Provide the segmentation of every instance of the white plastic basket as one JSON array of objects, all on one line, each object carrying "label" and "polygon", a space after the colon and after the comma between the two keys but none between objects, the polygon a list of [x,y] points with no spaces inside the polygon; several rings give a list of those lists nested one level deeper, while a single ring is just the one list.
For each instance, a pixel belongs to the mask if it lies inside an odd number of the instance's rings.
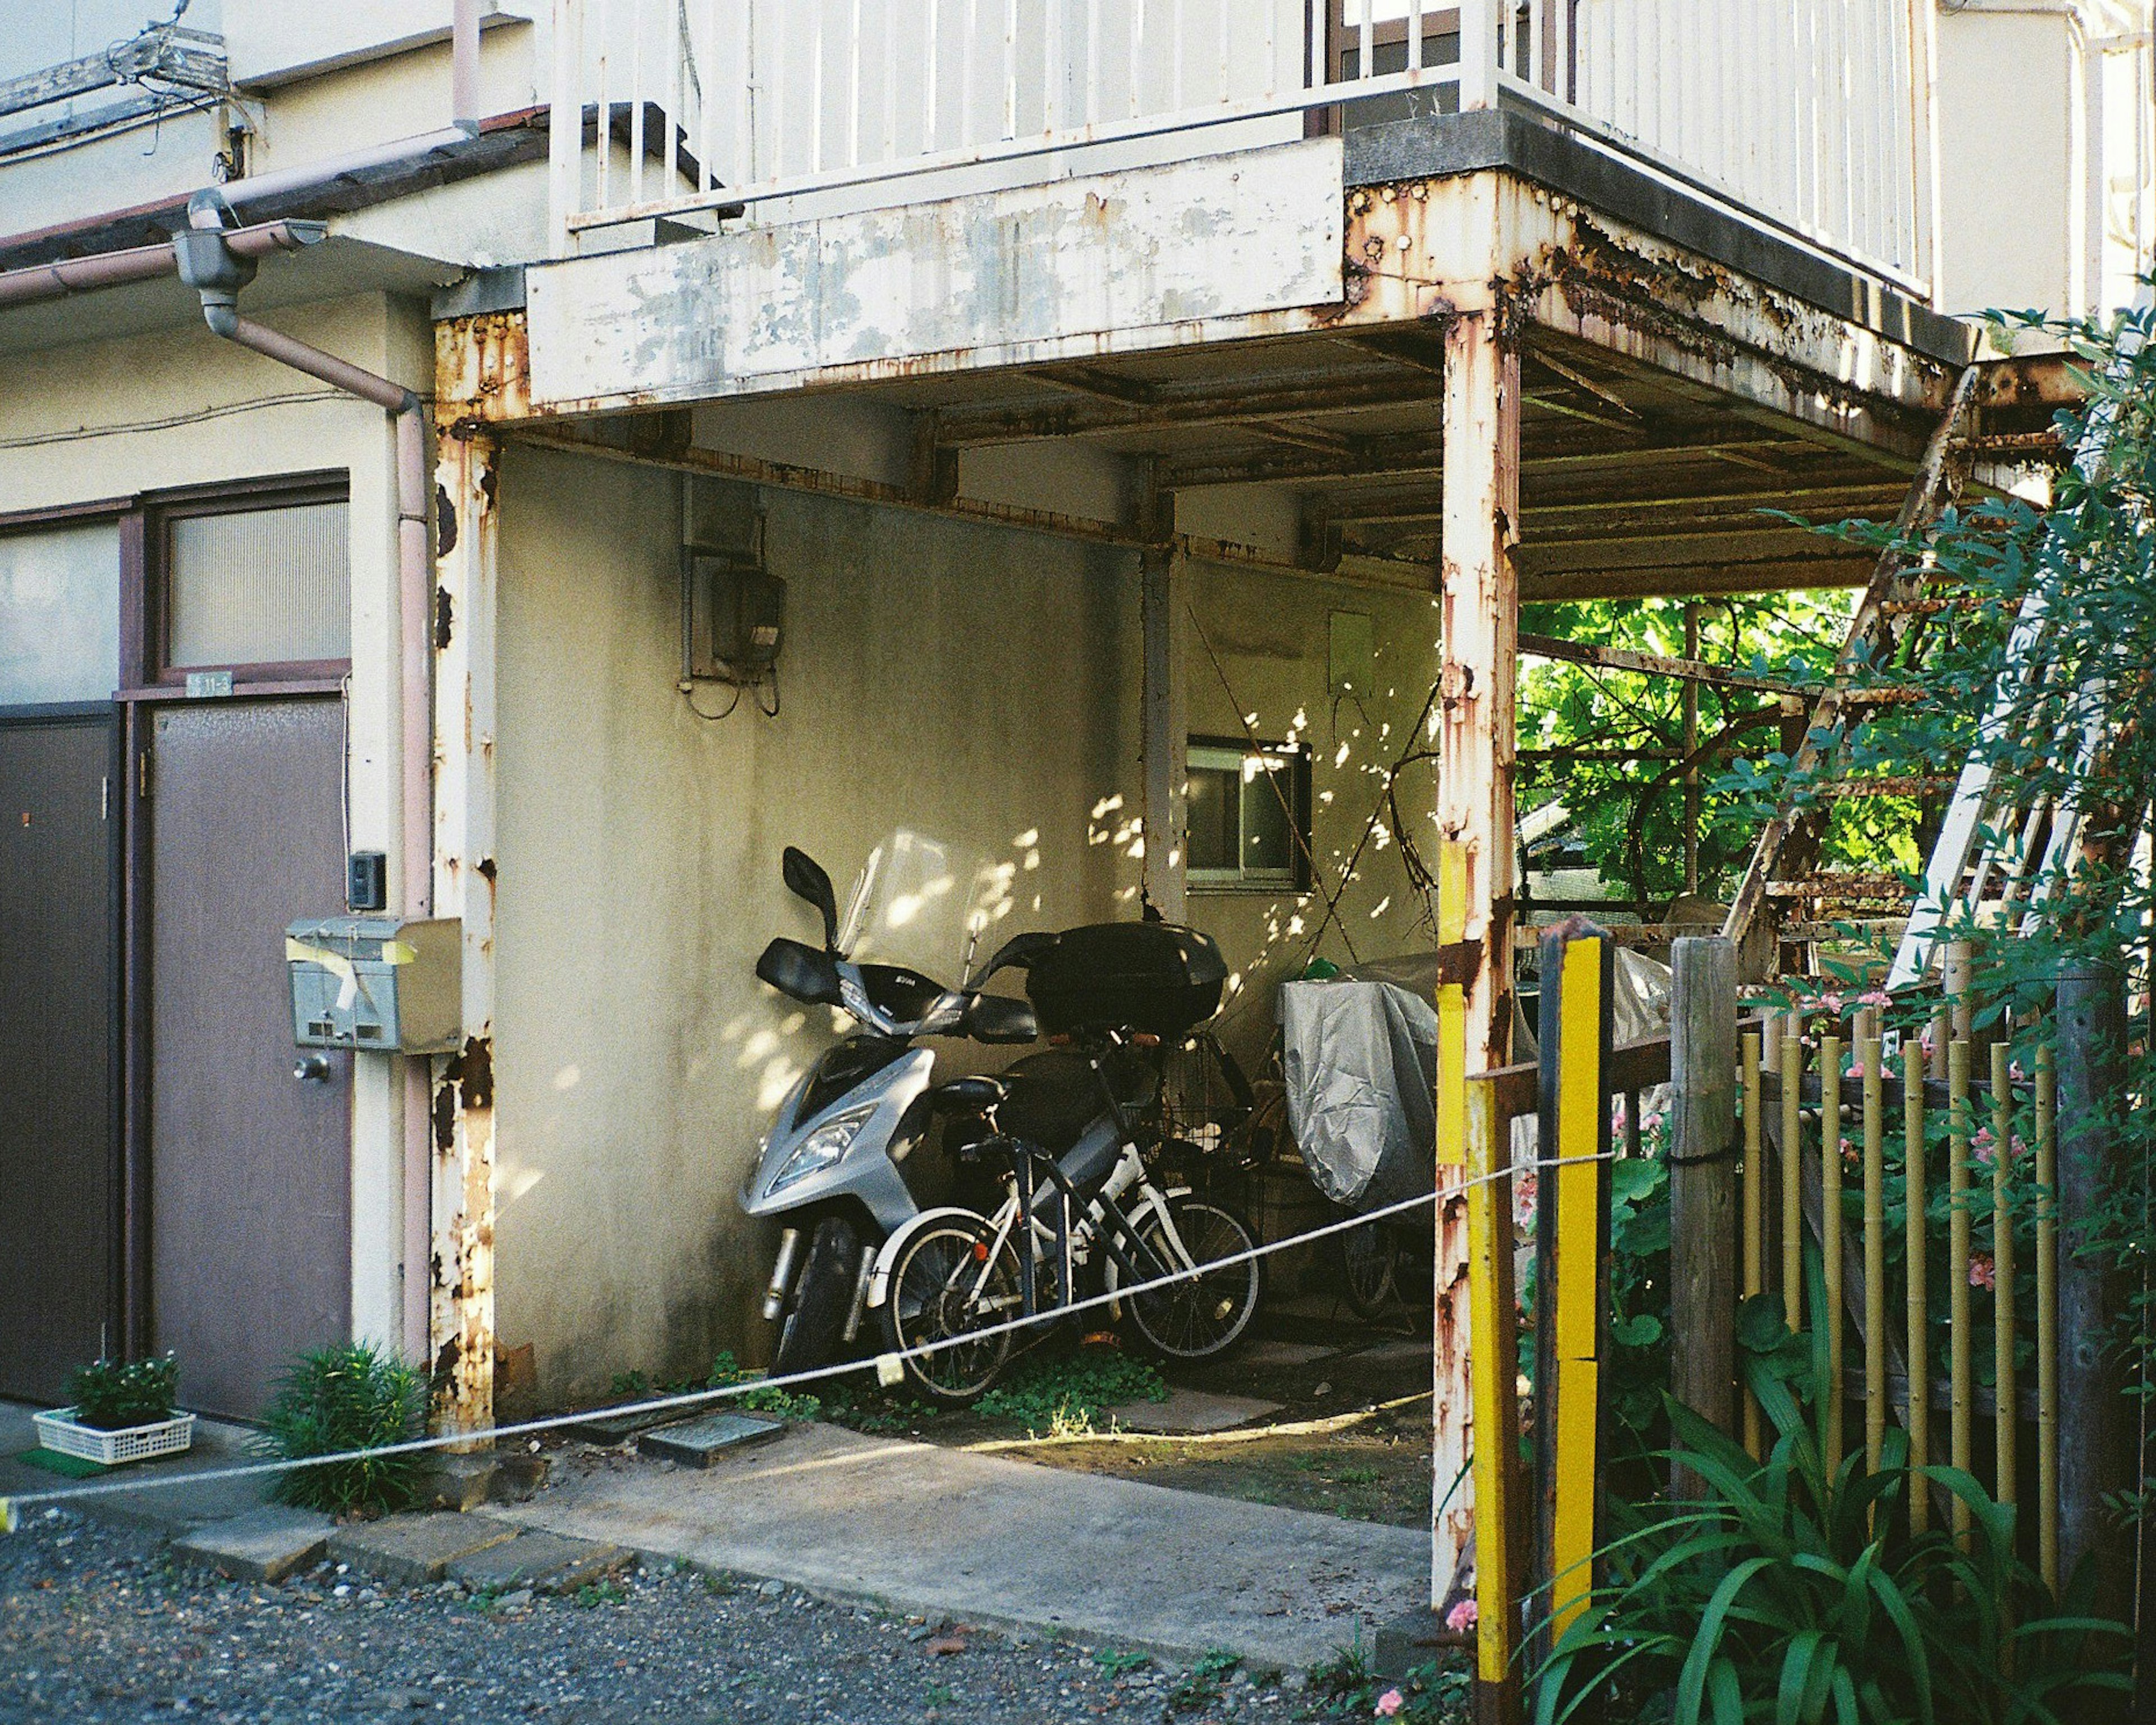
[{"label": "white plastic basket", "polygon": [[78,1424],[71,1418],[76,1409],[70,1408],[32,1415],[39,1444],[49,1450],[110,1466],[183,1452],[190,1449],[195,1414],[182,1412],[164,1421],[129,1429],[109,1430]]}]

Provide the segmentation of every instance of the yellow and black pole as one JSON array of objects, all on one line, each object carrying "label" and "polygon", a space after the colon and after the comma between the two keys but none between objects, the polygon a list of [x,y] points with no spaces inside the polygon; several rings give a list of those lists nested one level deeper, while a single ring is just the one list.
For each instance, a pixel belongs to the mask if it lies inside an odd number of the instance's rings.
[{"label": "yellow and black pole", "polygon": [[1601,1366],[1608,1346],[1610,1122],[1608,1097],[1613,949],[1603,931],[1576,916],[1547,933],[1541,945],[1539,1084],[1541,1158],[1537,1224],[1536,1428],[1537,1538],[1538,1652],[1546,1653],[1587,1607],[1599,1579],[1594,1555],[1600,1545]]},{"label": "yellow and black pole", "polygon": [[[1466,984],[1452,968],[1446,969],[1437,988],[1436,1161],[1439,1185],[1464,1184],[1468,1241],[1468,1346],[1472,1448],[1471,1473],[1476,1524],[1476,1725],[1516,1725],[1520,1717],[1520,1674],[1516,1662],[1520,1594],[1512,1543],[1517,1418],[1511,1182],[1497,1177],[1510,1164],[1507,1137],[1488,1084],[1470,1082]],[[1465,942],[1468,856],[1466,845],[1448,840],[1440,845],[1437,876],[1440,948],[1454,952]]]}]

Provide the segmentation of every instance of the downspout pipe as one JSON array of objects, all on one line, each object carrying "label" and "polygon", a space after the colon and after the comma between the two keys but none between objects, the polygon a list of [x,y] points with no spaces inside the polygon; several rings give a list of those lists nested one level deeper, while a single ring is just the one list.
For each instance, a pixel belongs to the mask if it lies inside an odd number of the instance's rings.
[{"label": "downspout pipe", "polygon": [[[430,913],[432,859],[429,512],[433,493],[427,466],[428,410],[410,389],[245,317],[237,309],[238,293],[255,275],[255,262],[234,248],[230,233],[205,225],[177,234],[169,248],[182,280],[198,292],[206,324],[216,336],[382,408],[392,416],[396,441],[395,469],[398,506],[400,757],[401,905],[407,917]],[[430,1351],[426,1246],[431,1224],[420,1222],[415,1240],[413,1208],[428,1215],[431,1073],[425,1057],[407,1056],[403,1077],[405,1235],[404,1348],[409,1358],[424,1359]]]},{"label": "downspout pipe", "polygon": [[234,250],[224,231],[195,227],[175,235],[171,247],[182,280],[198,292],[206,323],[212,333],[385,410],[395,423],[398,528],[401,753],[402,762],[402,902],[407,916],[424,916],[431,901],[431,738],[428,619],[430,487],[426,467],[427,409],[415,392],[244,316],[237,308],[238,294],[255,275],[254,260]]}]

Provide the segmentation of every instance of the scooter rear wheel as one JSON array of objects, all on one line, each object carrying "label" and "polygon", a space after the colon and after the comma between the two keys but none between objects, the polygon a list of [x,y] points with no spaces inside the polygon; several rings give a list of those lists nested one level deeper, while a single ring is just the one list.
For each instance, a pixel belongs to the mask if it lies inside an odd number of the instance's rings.
[{"label": "scooter rear wheel", "polygon": [[779,1377],[827,1365],[836,1358],[855,1284],[860,1246],[854,1225],[843,1216],[827,1216],[816,1225],[807,1256],[797,1280],[772,1361],[771,1376]]},{"label": "scooter rear wheel", "polygon": [[1007,1248],[988,1261],[987,1235],[981,1226],[945,1223],[927,1227],[906,1245],[892,1266],[884,1312],[887,1335],[894,1350],[906,1355],[904,1368],[908,1381],[927,1399],[950,1405],[968,1405],[990,1388],[1012,1351],[1013,1332],[968,1340],[968,1332],[1008,1321],[1020,1307],[1014,1256]]}]

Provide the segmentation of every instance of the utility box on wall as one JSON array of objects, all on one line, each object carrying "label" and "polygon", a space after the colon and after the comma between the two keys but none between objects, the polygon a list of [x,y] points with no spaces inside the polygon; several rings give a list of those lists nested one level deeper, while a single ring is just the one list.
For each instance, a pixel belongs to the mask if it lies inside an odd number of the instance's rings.
[{"label": "utility box on wall", "polygon": [[455,919],[406,920],[388,916],[346,916],[295,921],[286,930],[285,954],[291,990],[295,1042],[300,1046],[421,1054],[452,1052],[461,1042],[461,924]]}]

